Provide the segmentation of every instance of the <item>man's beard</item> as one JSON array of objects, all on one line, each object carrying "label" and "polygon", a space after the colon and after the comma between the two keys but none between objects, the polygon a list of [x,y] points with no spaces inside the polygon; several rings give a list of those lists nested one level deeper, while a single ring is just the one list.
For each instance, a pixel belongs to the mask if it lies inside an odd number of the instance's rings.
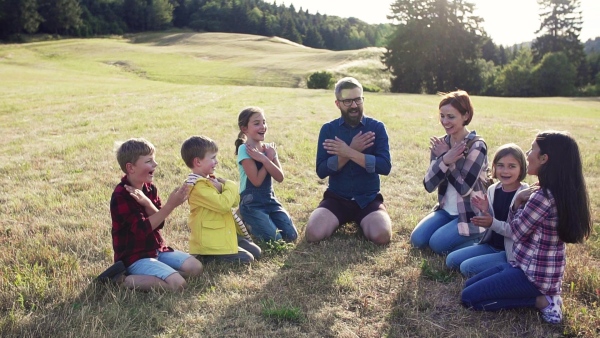
[{"label": "man's beard", "polygon": [[[343,117],[345,122],[351,126],[355,127],[359,124],[363,116],[363,110],[361,106],[354,108],[348,108],[345,112],[341,110],[342,117]],[[356,113],[356,112],[360,113],[357,115],[351,116],[351,113]]]}]

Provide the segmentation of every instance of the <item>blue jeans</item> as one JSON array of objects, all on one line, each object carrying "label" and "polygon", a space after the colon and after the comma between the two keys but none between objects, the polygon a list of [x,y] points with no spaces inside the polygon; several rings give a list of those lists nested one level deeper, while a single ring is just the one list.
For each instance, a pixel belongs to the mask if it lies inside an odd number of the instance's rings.
[{"label": "blue jeans", "polygon": [[203,262],[207,263],[213,261],[240,262],[245,264],[250,263],[259,258],[262,252],[259,246],[243,237],[238,235],[237,237],[238,243],[238,253],[234,254],[216,255],[196,255],[196,258],[200,258]]},{"label": "blue jeans", "polygon": [[438,210],[429,214],[423,219],[418,224],[413,231],[410,238],[411,243],[415,248],[423,249],[429,246],[436,254],[445,254],[458,249],[474,245],[483,234],[478,234],[467,236],[463,236],[458,233],[458,216],[450,214],[444,210]]},{"label": "blue jeans", "polygon": [[464,288],[461,294],[461,300],[464,306],[477,310],[492,311],[507,309],[526,307],[535,307],[537,297],[543,294],[528,279],[524,272],[519,268],[512,267],[509,263],[506,263],[486,270],[467,280]]},{"label": "blue jeans", "polygon": [[257,240],[264,241],[278,240],[282,239],[288,242],[296,240],[298,236],[297,230],[287,212],[272,194],[264,193],[264,190],[253,190],[252,193],[246,192],[241,197],[239,210],[243,220],[248,226],[251,233]]},{"label": "blue jeans", "polygon": [[150,275],[164,280],[172,274],[178,272],[185,260],[193,256],[181,251],[175,250],[171,252],[158,252],[158,256],[155,258],[143,258],[136,261],[127,268],[127,273],[131,275]]},{"label": "blue jeans", "polygon": [[470,277],[495,266],[507,263],[506,254],[504,250],[499,250],[486,243],[467,247],[451,252],[446,258],[446,264],[449,269],[459,269],[462,274],[467,277]]}]

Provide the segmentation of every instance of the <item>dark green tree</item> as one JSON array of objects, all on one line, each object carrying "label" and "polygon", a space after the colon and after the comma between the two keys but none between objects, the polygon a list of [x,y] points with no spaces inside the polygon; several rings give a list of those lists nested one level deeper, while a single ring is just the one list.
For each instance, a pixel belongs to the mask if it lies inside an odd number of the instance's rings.
[{"label": "dark green tree", "polygon": [[307,32],[306,36],[304,39],[304,45],[315,48],[323,48],[325,45],[323,39],[318,31],[315,27],[310,27]]},{"label": "dark green tree", "polygon": [[176,27],[184,27],[189,24],[190,16],[190,12],[187,6],[189,1],[187,0],[176,0],[173,11],[173,25]]},{"label": "dark green tree", "polygon": [[533,69],[533,59],[531,51],[529,48],[523,48],[519,50],[516,58],[502,69],[498,76],[495,79],[494,86],[497,93],[502,96],[521,97],[533,96],[535,92],[532,73]]},{"label": "dark green tree", "polygon": [[590,68],[590,74],[591,84],[593,84],[600,85],[597,81],[597,77],[600,73],[600,50],[599,52],[595,52],[588,54],[587,59],[588,64]]},{"label": "dark green tree", "polygon": [[46,32],[54,34],[63,34],[68,33],[73,29],[77,28],[82,22],[81,17],[82,11],[78,0],[46,0],[44,1],[40,1],[40,6],[39,11],[44,20],[41,25],[41,29]]},{"label": "dark green tree", "polygon": [[6,38],[12,35],[18,35],[22,33],[36,33],[40,24],[43,20],[42,16],[38,12],[38,5],[37,0],[0,0],[0,37]]},{"label": "dark green tree", "polygon": [[546,53],[540,63],[534,67],[532,73],[537,93],[533,93],[542,96],[570,96],[574,94],[575,90],[575,83],[577,72],[575,68],[569,61],[565,53],[561,52],[554,53]]},{"label": "dark green tree", "polygon": [[164,29],[170,25],[173,18],[173,14],[174,6],[167,0],[124,0],[123,5],[124,20],[131,31],[143,31]]},{"label": "dark green tree", "polygon": [[582,23],[582,16],[580,8],[580,0],[537,0],[541,10],[540,16],[541,24],[536,34],[540,34],[532,44],[532,50],[534,62],[537,63],[541,61],[544,56],[549,53],[562,52],[566,55],[569,61],[578,70],[577,83],[578,87],[588,82],[589,71],[586,60],[583,45],[579,39]]},{"label": "dark green tree", "polygon": [[495,44],[491,38],[486,37],[482,46],[482,58],[487,61],[493,61],[495,65],[499,65],[500,64],[500,60],[499,49]]},{"label": "dark green tree", "polygon": [[79,26],[77,35],[84,36],[88,36],[108,34],[122,34],[127,31],[127,26],[123,20],[122,9],[122,1],[118,0],[80,0],[80,5],[82,9],[82,25]]},{"label": "dark green tree", "polygon": [[499,61],[498,65],[503,66],[507,64],[508,63],[508,59],[509,57],[505,48],[503,45],[500,45],[499,49],[498,47],[498,55]]},{"label": "dark green tree", "polygon": [[392,74],[391,87],[392,92],[431,93],[459,88],[474,92],[478,92],[477,84],[479,76],[476,62],[483,32],[479,26],[482,20],[473,14],[473,4],[459,0],[396,0],[391,6],[393,14],[389,17],[396,22],[395,31],[390,39],[382,60]]}]

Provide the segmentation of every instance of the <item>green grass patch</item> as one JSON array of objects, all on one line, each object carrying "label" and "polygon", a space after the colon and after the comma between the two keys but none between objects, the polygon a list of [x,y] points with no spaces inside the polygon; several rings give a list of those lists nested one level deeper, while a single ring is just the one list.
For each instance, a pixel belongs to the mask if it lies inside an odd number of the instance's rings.
[{"label": "green grass patch", "polygon": [[283,322],[298,323],[302,322],[304,320],[304,316],[302,311],[299,307],[286,305],[280,305],[276,304],[274,300],[269,299],[261,302],[262,309],[261,314],[268,319],[279,323]]}]

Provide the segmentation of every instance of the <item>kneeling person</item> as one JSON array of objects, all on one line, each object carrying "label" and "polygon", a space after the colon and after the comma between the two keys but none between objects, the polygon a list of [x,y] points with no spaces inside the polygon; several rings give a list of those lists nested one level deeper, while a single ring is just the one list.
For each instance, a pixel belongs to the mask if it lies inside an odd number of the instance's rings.
[{"label": "kneeling person", "polygon": [[205,262],[212,260],[235,261],[249,264],[260,256],[261,250],[256,244],[251,241],[245,228],[241,228],[236,221],[231,209],[238,205],[240,198],[238,186],[235,182],[215,177],[214,172],[218,162],[217,158],[218,146],[213,140],[203,136],[192,136],[183,143],[181,149],[181,155],[185,163],[193,172],[189,175],[186,183],[192,186],[188,201],[190,208],[188,222],[191,232],[189,243],[189,251]]},{"label": "kneeling person", "polygon": [[158,164],[155,160],[155,148],[149,141],[140,138],[127,140],[117,150],[117,161],[125,174],[113,192],[110,203],[110,209],[112,221],[112,234],[115,265],[98,277],[100,281],[112,280],[129,288],[147,290],[155,289],[182,290],[186,284],[184,277],[199,275],[202,271],[202,264],[189,254],[175,250],[167,246],[160,232],[167,216],[187,199],[188,187],[183,185],[171,193],[166,203],[162,206],[156,186],[152,182],[154,173]]}]

